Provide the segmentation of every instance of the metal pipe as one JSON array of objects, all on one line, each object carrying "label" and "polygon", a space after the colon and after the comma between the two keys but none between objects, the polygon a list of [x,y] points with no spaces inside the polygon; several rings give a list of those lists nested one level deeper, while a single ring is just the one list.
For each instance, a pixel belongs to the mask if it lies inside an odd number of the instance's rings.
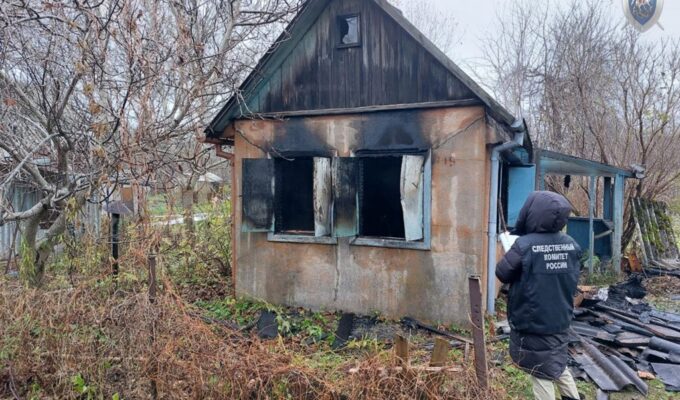
[{"label": "metal pipe", "polygon": [[514,138],[510,141],[498,145],[493,148],[491,154],[491,168],[490,185],[489,204],[488,227],[487,266],[487,312],[491,315],[495,315],[495,301],[496,281],[495,277],[496,259],[496,251],[498,216],[498,193],[499,177],[500,155],[501,152],[522,146],[527,129],[524,120],[517,120],[511,127],[515,133]]},{"label": "metal pipe", "polygon": [[594,244],[595,240],[594,229],[594,216],[596,197],[596,178],[594,175],[589,177],[589,183],[589,261],[588,266],[589,274],[593,275],[594,269]]}]

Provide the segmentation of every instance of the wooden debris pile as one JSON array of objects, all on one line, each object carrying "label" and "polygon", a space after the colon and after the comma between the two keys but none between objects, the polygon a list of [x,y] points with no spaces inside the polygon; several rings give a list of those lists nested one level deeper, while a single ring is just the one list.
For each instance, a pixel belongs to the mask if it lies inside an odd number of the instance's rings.
[{"label": "wooden debris pile", "polygon": [[665,384],[668,391],[680,391],[680,314],[658,310],[644,301],[645,291],[639,276],[631,276],[628,281],[602,289],[587,292],[577,298],[578,306],[575,310],[575,318],[572,324],[572,343],[570,347],[570,369],[575,377],[594,382],[603,392],[613,392],[620,391],[627,387],[634,387],[643,394],[647,394],[647,385],[644,380],[657,377]]}]

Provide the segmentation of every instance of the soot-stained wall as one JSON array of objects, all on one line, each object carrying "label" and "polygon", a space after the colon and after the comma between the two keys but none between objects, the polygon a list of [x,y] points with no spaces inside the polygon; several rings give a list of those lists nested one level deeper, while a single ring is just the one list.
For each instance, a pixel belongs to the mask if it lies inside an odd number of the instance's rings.
[{"label": "soot-stained wall", "polygon": [[[319,309],[366,313],[377,311],[392,317],[411,316],[434,322],[468,324],[468,303],[467,278],[471,273],[484,276],[488,193],[488,166],[487,141],[491,136],[482,107],[468,107],[300,118],[281,121],[245,120],[234,122],[235,137],[236,195],[236,286],[237,294],[266,300],[270,302]],[[338,238],[338,244],[308,244],[269,242],[266,233],[241,233],[241,160],[245,158],[264,158],[267,152],[319,154],[347,157],[366,151],[390,150],[405,151],[410,149],[432,149],[432,191],[431,250],[427,251],[351,245],[351,238]]]}]

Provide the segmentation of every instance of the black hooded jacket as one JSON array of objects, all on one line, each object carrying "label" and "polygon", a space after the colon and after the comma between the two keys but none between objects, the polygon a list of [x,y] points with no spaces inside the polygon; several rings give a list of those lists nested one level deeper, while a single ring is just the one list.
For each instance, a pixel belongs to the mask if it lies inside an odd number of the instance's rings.
[{"label": "black hooded jacket", "polygon": [[539,377],[555,379],[563,372],[567,361],[566,347],[567,343],[566,332],[570,325],[573,313],[573,296],[576,290],[580,268],[581,249],[571,237],[561,232],[566,224],[572,207],[563,196],[552,192],[539,191],[531,194],[520,212],[514,233],[520,236],[496,267],[496,275],[502,282],[511,284],[508,299],[508,318],[513,333],[511,337],[511,355],[514,361],[530,373]]}]

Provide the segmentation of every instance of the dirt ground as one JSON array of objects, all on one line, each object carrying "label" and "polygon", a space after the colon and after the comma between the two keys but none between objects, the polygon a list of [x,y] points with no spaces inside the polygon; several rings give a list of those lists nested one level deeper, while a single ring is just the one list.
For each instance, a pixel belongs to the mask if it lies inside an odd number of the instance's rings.
[{"label": "dirt ground", "polygon": [[646,298],[646,300],[656,307],[664,311],[679,313],[680,311],[680,278],[669,276],[659,276],[646,279],[643,284],[648,292]]}]

